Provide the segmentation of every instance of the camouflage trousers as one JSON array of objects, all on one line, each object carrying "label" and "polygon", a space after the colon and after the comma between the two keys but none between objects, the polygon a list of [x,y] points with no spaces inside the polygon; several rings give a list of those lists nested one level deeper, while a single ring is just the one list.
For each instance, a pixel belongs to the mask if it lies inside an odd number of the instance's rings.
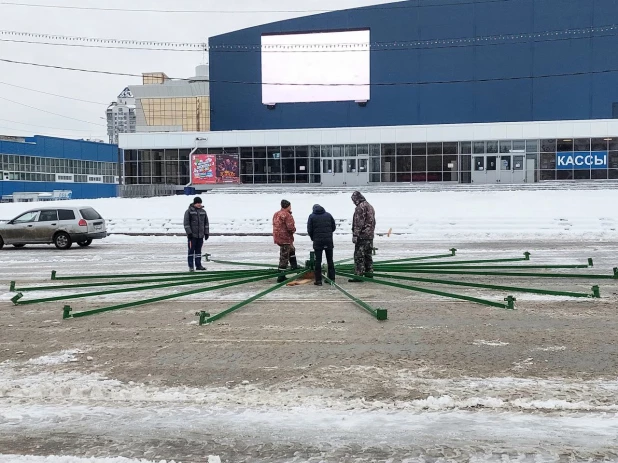
[{"label": "camouflage trousers", "polygon": [[355,274],[361,276],[365,275],[367,273],[373,273],[373,259],[372,255],[373,249],[373,240],[358,240],[355,246],[354,258],[355,266]]},{"label": "camouflage trousers", "polygon": [[280,245],[279,269],[286,269],[291,260],[294,261],[296,260],[295,252],[295,248],[293,244],[287,244],[283,245]]}]

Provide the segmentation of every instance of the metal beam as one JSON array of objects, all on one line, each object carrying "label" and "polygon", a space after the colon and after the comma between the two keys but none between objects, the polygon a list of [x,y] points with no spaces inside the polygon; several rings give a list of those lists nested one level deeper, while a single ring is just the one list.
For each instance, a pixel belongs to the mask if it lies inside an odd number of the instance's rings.
[{"label": "metal beam", "polygon": [[198,312],[197,314],[200,318],[199,324],[202,325],[211,323],[218,320],[235,311],[271,293],[306,274],[311,271],[308,269],[282,282],[277,284],[245,300],[222,312],[213,316],[205,315],[205,312]]},{"label": "metal beam", "polygon": [[[357,275],[340,272],[338,272],[339,275],[350,278],[398,288],[412,291],[419,292],[450,298],[463,300],[489,306],[506,309],[511,308],[506,304],[501,303],[479,298],[441,291],[433,290],[426,288],[412,286],[370,278],[362,277]],[[511,301],[515,301],[514,297]]]},{"label": "metal beam", "polygon": [[551,273],[503,272],[475,271],[451,270],[439,269],[413,268],[415,269],[389,269],[387,273],[432,274],[457,275],[503,276],[516,277],[560,278],[607,279],[618,279],[618,268],[614,268],[614,275],[588,274]]},{"label": "metal beam", "polygon": [[426,283],[468,287],[486,289],[493,289],[497,290],[539,294],[559,296],[565,296],[579,298],[600,298],[600,291],[598,286],[593,286],[590,293],[571,292],[550,290],[498,285],[479,283],[475,283],[447,280],[423,278],[419,277],[409,277],[397,275],[392,275],[381,273],[373,273],[374,277]]},{"label": "metal beam", "polygon": [[189,291],[131,302],[108,307],[73,313],[71,306],[66,306],[63,310],[63,318],[76,318],[88,316],[121,309],[134,307],[163,301],[182,297],[227,288],[260,281],[271,278],[273,277],[271,275],[267,276],[261,276],[233,282],[214,286],[213,287],[201,288]]},{"label": "metal beam", "polygon": [[[52,272],[51,280],[69,281],[72,280],[97,280],[95,279],[104,280],[114,279],[135,278],[151,278],[163,277],[186,278],[195,278],[198,273],[194,272],[181,272],[159,273],[122,274],[106,275],[90,275],[72,276],[58,277],[57,273],[54,269]],[[234,273],[240,270],[227,270],[225,271],[209,271],[199,272],[199,275],[220,275],[226,273]],[[258,272],[261,270],[245,270],[245,272]]]},{"label": "metal beam", "polygon": [[240,278],[262,274],[269,274],[276,275],[277,271],[269,270],[259,271],[259,270],[248,272],[245,270],[239,270],[235,272],[229,272],[213,274],[207,274],[195,273],[193,277],[172,277],[152,279],[133,280],[98,282],[94,282],[74,284],[60,285],[38,286],[15,288],[15,281],[11,281],[10,292],[43,291],[65,289],[72,289],[96,287],[117,286],[123,286],[137,284],[146,284],[179,281],[188,281],[192,280],[199,281],[204,281],[215,280],[223,276],[227,277],[231,279],[236,277]]},{"label": "metal beam", "polygon": [[[154,285],[145,285],[133,287],[91,292],[87,293],[81,293],[58,296],[36,299],[22,301],[23,293],[19,293],[10,300],[16,305],[28,305],[49,302],[69,300],[116,294],[171,288],[180,286],[195,285],[209,282],[245,278],[241,276],[230,277],[226,276],[221,276],[208,279],[175,281]],[[270,274],[263,277],[272,278],[274,274]]]},{"label": "metal beam", "polygon": [[346,291],[341,287],[331,280],[326,276],[324,276],[325,281],[333,286],[345,295],[356,304],[368,312],[378,320],[383,321],[387,320],[387,309],[375,308],[375,309],[360,299],[355,297]]}]

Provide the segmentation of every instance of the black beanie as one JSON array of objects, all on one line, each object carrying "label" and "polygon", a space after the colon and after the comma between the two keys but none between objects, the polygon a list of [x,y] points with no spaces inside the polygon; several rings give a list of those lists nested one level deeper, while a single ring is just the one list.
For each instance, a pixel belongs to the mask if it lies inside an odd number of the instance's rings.
[{"label": "black beanie", "polygon": [[281,208],[284,209],[285,209],[291,205],[291,203],[285,199],[281,201]]},{"label": "black beanie", "polygon": [[195,197],[193,201],[193,204],[202,204],[202,199],[199,197]]}]

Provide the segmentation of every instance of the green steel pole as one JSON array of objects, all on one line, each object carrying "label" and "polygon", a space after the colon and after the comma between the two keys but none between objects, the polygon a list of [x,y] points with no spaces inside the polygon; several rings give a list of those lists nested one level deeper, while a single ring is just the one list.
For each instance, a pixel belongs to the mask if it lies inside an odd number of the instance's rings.
[{"label": "green steel pole", "polygon": [[[180,286],[193,285],[214,281],[219,281],[231,279],[236,279],[245,278],[241,276],[230,278],[226,276],[225,277],[215,278],[208,280],[189,280],[177,281],[154,285],[149,285],[100,291],[85,293],[81,293],[22,301],[23,293],[19,293],[10,300],[16,305],[28,305],[47,302],[60,301],[85,298],[123,293],[144,291],[169,288]],[[264,277],[268,278],[275,276],[270,274]]]},{"label": "green steel pole", "polygon": [[[198,274],[195,272],[181,272],[159,273],[122,274],[108,275],[93,275],[71,276],[61,277],[57,276],[57,272],[53,270],[51,280],[79,280],[110,279],[137,278],[155,278],[160,277],[193,278]],[[241,270],[235,269],[237,270],[208,271],[200,272],[199,275],[216,275],[231,271],[233,273]],[[260,272],[268,269],[264,269],[262,270],[245,270],[245,272]]]},{"label": "green steel pole", "polygon": [[484,299],[452,293],[434,290],[391,282],[379,280],[372,278],[361,277],[357,275],[339,272],[338,274],[345,277],[357,279],[363,281],[372,282],[377,284],[389,286],[412,291],[419,292],[450,298],[459,299],[484,305],[506,309],[509,308],[507,304],[505,304]]},{"label": "green steel pole", "polygon": [[231,279],[235,277],[244,277],[268,273],[276,275],[276,271],[267,270],[263,271],[256,271],[249,273],[242,271],[218,274],[210,274],[204,275],[196,273],[194,278],[184,277],[178,278],[170,277],[158,279],[147,280],[137,280],[102,282],[95,282],[63,285],[37,286],[30,287],[16,288],[14,280],[11,282],[10,291],[13,292],[41,291],[65,289],[73,289],[94,287],[117,286],[123,286],[137,284],[144,284],[168,282],[179,281],[188,281],[192,280],[201,281],[206,281],[215,280],[223,276],[229,277]]},{"label": "green steel pole", "polygon": [[275,269],[279,268],[275,265],[267,264],[254,263],[242,262],[227,261],[221,260],[212,260],[212,259],[208,261],[210,262],[229,265],[256,267],[258,267],[271,269]]},{"label": "green steel pole", "polygon": [[424,265],[412,266],[383,266],[374,264],[374,268],[387,269],[408,269],[412,270],[419,269],[433,269],[437,268],[444,269],[455,269],[459,270],[468,269],[472,270],[477,269],[487,270],[498,269],[585,269],[590,267],[588,265],[580,264],[558,265],[476,265],[472,266],[460,265],[454,265],[428,266]]},{"label": "green steel pole", "polygon": [[233,282],[205,288],[201,288],[189,291],[137,301],[96,309],[74,313],[71,314],[72,310],[68,305],[63,310],[64,318],[76,318],[103,313],[105,312],[144,305],[182,297],[216,290],[223,289],[250,283],[257,282],[267,279],[272,278],[270,274],[269,276],[261,276]]},{"label": "green steel pole", "polygon": [[571,292],[550,290],[518,287],[487,284],[456,281],[415,277],[409,277],[396,275],[392,275],[380,273],[373,273],[374,277],[407,281],[448,285],[486,289],[493,289],[497,290],[549,295],[574,297],[579,298],[600,298],[600,291],[598,286],[593,286],[591,294],[576,292]]},{"label": "green steel pole", "polygon": [[360,299],[355,297],[346,291],[341,287],[331,280],[328,277],[324,276],[325,281],[333,286],[345,295],[356,304],[368,312],[378,320],[383,321],[387,320],[387,310],[385,309],[377,308],[375,309]]},{"label": "green steel pole", "polygon": [[211,323],[218,320],[235,311],[257,300],[299,278],[309,272],[311,270],[307,269],[293,277],[288,279],[285,281],[277,284],[245,300],[222,312],[208,318],[204,317],[201,312],[197,314],[200,318],[200,325]]},{"label": "green steel pole", "polygon": [[430,274],[457,275],[469,275],[492,276],[526,277],[553,278],[576,278],[599,279],[618,279],[618,268],[614,269],[614,275],[587,274],[547,273],[506,272],[470,271],[435,269],[423,269],[415,268],[413,269],[397,269],[381,270],[390,273]]}]

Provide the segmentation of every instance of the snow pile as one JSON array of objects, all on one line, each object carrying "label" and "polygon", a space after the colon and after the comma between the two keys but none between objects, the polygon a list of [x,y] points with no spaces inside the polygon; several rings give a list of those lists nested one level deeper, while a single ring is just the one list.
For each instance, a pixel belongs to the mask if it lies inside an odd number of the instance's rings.
[{"label": "snow pile", "polygon": [[[604,239],[618,239],[618,209],[611,206],[618,203],[618,190],[568,190],[536,191],[433,191],[390,193],[369,193],[366,198],[376,208],[377,233],[409,234],[419,239],[492,239],[522,237],[562,237]],[[339,233],[349,234],[354,207],[349,193],[324,194],[317,191],[315,195],[301,194],[291,191],[285,195],[269,193],[255,194],[203,194],[203,200],[210,217],[212,233],[271,233],[271,217],[278,208],[283,197],[291,201],[299,233],[304,232],[306,220],[315,203],[322,204],[338,221]],[[80,200],[44,203],[46,207],[57,205],[92,205],[108,220],[110,233],[183,233],[182,218],[191,198],[183,196],[157,198]],[[8,220],[32,206],[17,204],[0,204],[0,218]]]},{"label": "snow pile", "polygon": [[62,355],[44,357],[27,363],[7,362],[0,364],[0,395],[7,403],[42,400],[46,403],[97,404],[165,404],[169,406],[188,406],[197,405],[223,409],[256,408],[290,409],[295,408],[368,411],[375,410],[408,411],[439,411],[478,408],[505,410],[553,410],[618,412],[618,381],[599,381],[543,380],[512,378],[462,378],[452,379],[422,378],[418,372],[403,370],[387,370],[360,366],[352,369],[326,369],[321,375],[347,376],[353,377],[364,372],[376,379],[387,377],[393,388],[428,394],[424,399],[387,401],[371,400],[341,390],[307,386],[302,381],[293,388],[291,383],[284,389],[275,388],[264,389],[246,382],[231,388],[163,387],[108,379],[98,374],[86,374],[75,372],[45,371],[52,363],[40,360],[47,358],[62,358]]},{"label": "snow pile", "polygon": [[55,365],[68,363],[77,361],[76,355],[84,353],[82,351],[76,350],[66,350],[55,354],[34,358],[29,360],[28,363],[34,365]]}]

